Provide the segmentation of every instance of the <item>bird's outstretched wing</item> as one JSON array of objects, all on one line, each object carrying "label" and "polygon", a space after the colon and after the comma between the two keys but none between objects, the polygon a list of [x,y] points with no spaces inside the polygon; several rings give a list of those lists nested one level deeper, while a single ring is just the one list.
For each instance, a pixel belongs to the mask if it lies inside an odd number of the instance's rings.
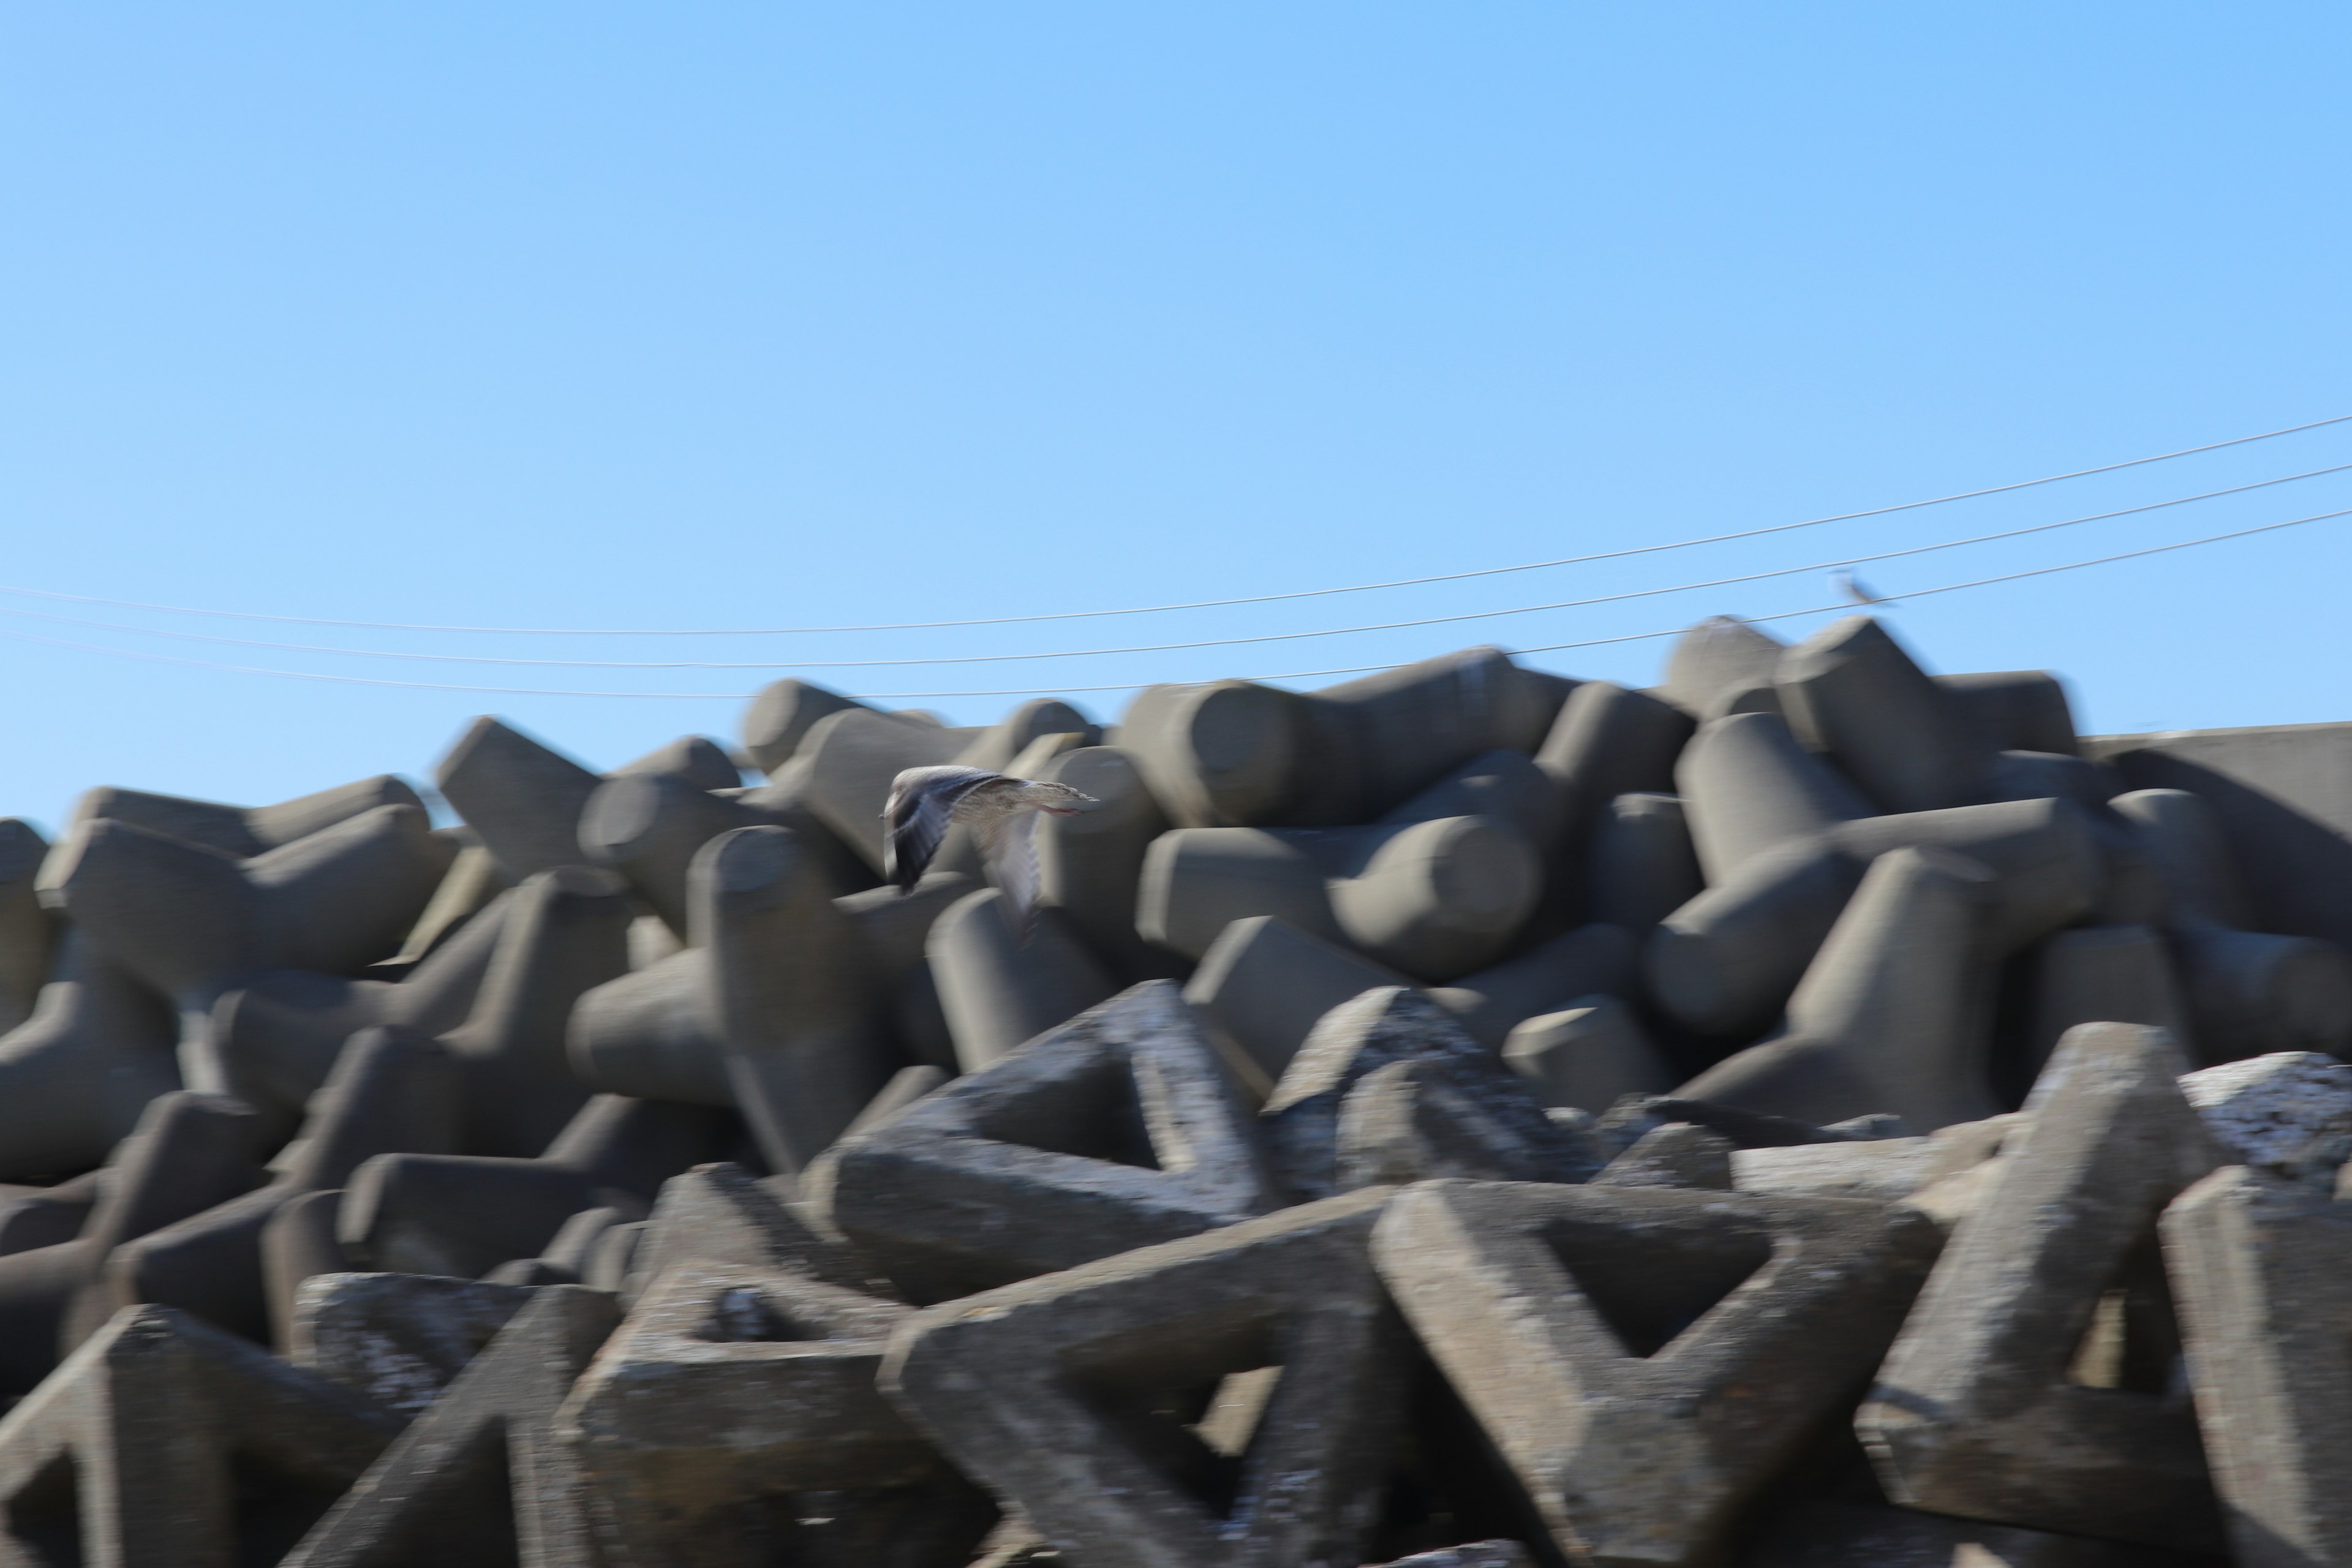
[{"label": "bird's outstretched wing", "polygon": [[945,765],[904,770],[894,779],[885,807],[884,869],[886,878],[904,890],[912,889],[936,854],[950,827],[954,808],[973,788],[1001,776],[987,770],[969,766]]},{"label": "bird's outstretched wing", "polygon": [[1032,930],[1040,896],[1040,874],[1034,834],[1038,813],[1024,809],[999,821],[983,832],[983,850],[992,879],[1003,896],[1008,915],[1020,941],[1025,942]]}]

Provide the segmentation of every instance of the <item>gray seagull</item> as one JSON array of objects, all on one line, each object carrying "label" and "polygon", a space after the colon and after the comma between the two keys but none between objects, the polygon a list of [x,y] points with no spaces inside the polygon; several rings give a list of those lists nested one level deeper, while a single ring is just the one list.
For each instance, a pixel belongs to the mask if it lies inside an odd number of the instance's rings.
[{"label": "gray seagull", "polygon": [[1874,594],[1856,577],[1851,567],[1840,567],[1832,575],[1833,583],[1846,597],[1857,604],[1866,605],[1883,605],[1889,602]]},{"label": "gray seagull", "polygon": [[977,837],[993,881],[1004,894],[1014,928],[1026,938],[1037,903],[1039,877],[1033,834],[1037,812],[1066,816],[1097,803],[1097,799],[1063,784],[1018,779],[972,766],[940,765],[903,770],[893,781],[882,816],[886,824],[884,874],[904,892],[911,890],[930,863],[951,826],[968,824]]}]

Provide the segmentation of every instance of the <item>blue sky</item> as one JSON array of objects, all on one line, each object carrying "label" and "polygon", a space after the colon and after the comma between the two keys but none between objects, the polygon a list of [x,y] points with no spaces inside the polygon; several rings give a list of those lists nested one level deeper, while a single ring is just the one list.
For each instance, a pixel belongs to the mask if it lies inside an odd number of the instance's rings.
[{"label": "blue sky", "polygon": [[[2352,13],[2316,5],[1019,5],[100,4],[0,16],[0,586],[289,616],[507,626],[769,628],[1017,616],[1294,591],[1631,548],[1995,485],[2348,414],[2345,61]],[[1018,663],[674,671],[403,660],[192,640],[187,635],[413,654],[613,662],[931,659],[1265,637],[1614,595],[1906,549],[2352,462],[2350,425],[2058,486],[1705,548],[1414,588],[1205,611],[939,631],[674,638],[416,633],[196,617],[0,593],[9,720],[0,808],[52,824],[98,783],[257,803],[387,769],[420,777],[473,713],[495,710],[602,766],[688,731],[732,736],[740,702],[487,694],[314,682],[141,660],[27,637],[278,669],[458,685],[733,693],[787,671],[872,692],[1093,686],[1387,664],[1480,641],[1534,647],[1827,603],[1823,572],[1600,605],[1348,636]],[[1939,668],[2057,668],[2094,731],[2346,719],[2347,521],[1917,602],[1893,621]],[[1886,593],[1998,574],[2352,506],[2346,475],[1863,568]],[[1666,645],[1648,640],[1533,657],[1569,672],[1647,684]],[[1014,700],[906,699],[971,722]]]}]

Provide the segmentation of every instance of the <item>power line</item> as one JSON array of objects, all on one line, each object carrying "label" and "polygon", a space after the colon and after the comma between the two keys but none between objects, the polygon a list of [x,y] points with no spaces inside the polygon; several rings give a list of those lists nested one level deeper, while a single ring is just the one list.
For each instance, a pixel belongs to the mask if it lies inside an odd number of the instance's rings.
[{"label": "power line", "polygon": [[2347,415],[2175,451],[1916,501],[1670,542],[1520,564],[1312,590],[1122,608],[940,621],[821,626],[719,628],[560,628],[394,623],[275,615],[159,604],[0,584],[0,593],[52,600],[209,617],[362,629],[495,635],[650,637],[779,636],[956,628],[1108,617],[1268,603],[1412,586],[1608,561],[1777,534],[1843,521],[1886,515],[2103,474],[2279,437],[2352,421]]},{"label": "power line", "polygon": [[[217,671],[266,675],[329,683],[483,694],[673,700],[746,700],[756,692],[664,692],[576,690],[428,683],[241,666],[109,647],[0,629],[1,638]],[[2352,515],[2347,509],[2053,566],[2027,570],[1882,596],[1883,601],[1896,602],[2046,575],[2241,539]],[[978,690],[859,693],[853,696],[871,700],[982,697],[1066,695],[1135,690],[1145,682],[1047,689],[1006,689]],[[1679,636],[1689,627],[1678,626],[1655,631],[1521,648],[1518,654],[1571,650]],[[1399,667],[1391,664],[1242,677],[1257,682],[1371,673]],[[1747,617],[1749,622],[1768,622],[1853,609],[1853,605],[1841,603]]]},{"label": "power line", "polygon": [[2246,492],[2352,470],[2348,463],[2095,514],[1872,554],[1844,557],[1780,569],[1568,601],[1310,631],[1045,652],[850,660],[751,661],[633,661],[557,659],[460,655],[356,648],[215,636],[0,606],[0,615],[207,644],[403,661],[543,668],[665,670],[686,669],[808,670],[920,667],[1040,660],[1177,651],[1299,640],[1426,626],[1618,603],[1897,559],[1976,544],[2005,541]]}]

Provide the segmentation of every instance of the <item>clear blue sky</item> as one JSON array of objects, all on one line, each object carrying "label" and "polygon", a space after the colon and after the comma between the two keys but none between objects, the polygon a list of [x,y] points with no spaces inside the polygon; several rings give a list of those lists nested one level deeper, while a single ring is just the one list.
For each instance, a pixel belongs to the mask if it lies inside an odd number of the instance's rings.
[{"label": "clear blue sky", "polygon": [[[352,620],[576,626],[780,626],[1027,614],[1303,589],[1618,549],[1963,490],[2347,413],[2347,12],[2338,5],[1395,5],[99,4],[12,6],[0,20],[0,584],[121,599]],[[194,618],[0,594],[8,702],[0,809],[56,824],[78,790],[101,782],[257,803],[388,769],[421,777],[472,713],[496,710],[604,767],[689,731],[732,737],[739,704],[411,690],[227,673],[17,640],[24,634],[224,663],[464,685],[735,692],[767,675],[395,661],[166,638],[159,630],[350,648],[585,660],[912,659],[1261,636],[1552,602],[1839,560],[2352,462],[2352,425],[2020,495],[1621,562],[1290,604],[981,630],[695,639],[465,637]],[[2118,566],[1920,601],[1894,622],[1939,668],[2054,667],[2072,678],[2087,730],[2346,719],[2347,520]],[[1825,603],[1815,570],[1772,581],[1571,610],[1312,640],[1051,661],[804,672],[852,691],[1084,686],[1385,664],[1485,640],[1528,647]],[[1863,569],[1895,592],[2352,506],[2350,475]],[[1664,642],[1536,656],[1569,672],[1648,683]],[[971,722],[1012,700],[950,697],[919,703]]]}]

